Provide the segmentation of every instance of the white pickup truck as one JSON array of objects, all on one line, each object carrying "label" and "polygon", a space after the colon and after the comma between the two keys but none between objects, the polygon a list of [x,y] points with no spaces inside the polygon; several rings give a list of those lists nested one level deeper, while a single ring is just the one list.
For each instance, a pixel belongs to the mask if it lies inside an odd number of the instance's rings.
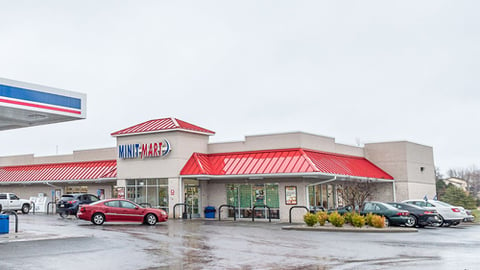
[{"label": "white pickup truck", "polygon": [[28,200],[22,199],[21,199],[16,195],[12,193],[0,193],[0,212],[3,211],[17,211],[21,210],[23,214],[27,214],[30,210],[32,205],[32,202]]}]

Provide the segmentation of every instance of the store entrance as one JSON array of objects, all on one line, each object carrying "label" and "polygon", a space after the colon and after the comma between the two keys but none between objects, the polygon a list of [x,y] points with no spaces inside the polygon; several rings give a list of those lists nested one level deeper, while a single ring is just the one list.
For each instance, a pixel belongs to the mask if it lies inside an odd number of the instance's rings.
[{"label": "store entrance", "polygon": [[184,185],[185,199],[185,203],[187,206],[187,214],[193,218],[199,218],[200,216],[200,199],[199,192],[200,188],[198,182],[198,181],[187,181]]}]

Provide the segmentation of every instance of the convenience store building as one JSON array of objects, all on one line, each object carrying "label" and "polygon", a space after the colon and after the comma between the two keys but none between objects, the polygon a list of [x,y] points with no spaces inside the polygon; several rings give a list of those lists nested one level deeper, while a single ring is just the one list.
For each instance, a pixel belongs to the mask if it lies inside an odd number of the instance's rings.
[{"label": "convenience store building", "polygon": [[[412,198],[422,198],[426,195],[433,197],[435,190],[433,151],[432,147],[404,141],[373,143],[360,147],[336,143],[334,138],[301,132],[295,132],[249,136],[244,141],[217,143],[209,143],[209,138],[216,133],[210,130],[175,118],[163,118],[148,121],[111,133],[116,140],[116,148],[111,148],[76,151],[71,155],[48,157],[36,157],[29,155],[10,157],[0,157],[0,189],[13,190],[21,196],[31,196],[41,190],[53,196],[64,193],[85,192],[102,195],[106,198],[123,197],[141,203],[147,203],[154,207],[167,209],[172,217],[175,204],[187,204],[188,214],[194,217],[204,217],[203,209],[207,206],[234,205],[237,211],[222,209],[222,218],[235,215],[240,218],[268,219],[267,205],[271,210],[271,219],[288,220],[290,207],[297,206],[333,208],[347,204],[341,190],[352,183],[367,183],[373,190],[370,200],[399,201]],[[293,220],[300,220],[305,211],[293,211]],[[176,217],[181,215],[182,207],[176,207]]]}]

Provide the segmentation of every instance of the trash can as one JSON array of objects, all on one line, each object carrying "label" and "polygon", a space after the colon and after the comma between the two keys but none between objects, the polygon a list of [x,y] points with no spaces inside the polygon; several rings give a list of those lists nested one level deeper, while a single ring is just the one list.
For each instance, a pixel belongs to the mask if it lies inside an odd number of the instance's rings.
[{"label": "trash can", "polygon": [[211,206],[207,206],[206,208],[205,206],[204,215],[205,213],[205,218],[215,218],[215,214],[216,210],[215,207]]},{"label": "trash can", "polygon": [[0,215],[0,234],[5,234],[9,233],[9,215]]}]

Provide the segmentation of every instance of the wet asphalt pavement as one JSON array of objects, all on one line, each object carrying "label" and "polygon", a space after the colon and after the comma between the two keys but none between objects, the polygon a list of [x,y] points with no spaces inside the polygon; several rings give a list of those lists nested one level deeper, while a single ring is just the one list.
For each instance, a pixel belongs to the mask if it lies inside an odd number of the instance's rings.
[{"label": "wet asphalt pavement", "polygon": [[282,230],[281,227],[288,224],[261,222],[240,222],[208,220],[172,220],[152,226],[133,224],[106,224],[102,226],[95,226],[88,222],[72,218],[62,219],[58,216],[34,215],[19,215],[19,234],[11,232],[7,241],[4,234],[0,239],[0,269],[179,269],[376,269],[480,269],[478,257],[480,253],[480,225],[463,225],[458,227],[421,229],[413,233],[359,233],[337,232],[293,231]]}]

